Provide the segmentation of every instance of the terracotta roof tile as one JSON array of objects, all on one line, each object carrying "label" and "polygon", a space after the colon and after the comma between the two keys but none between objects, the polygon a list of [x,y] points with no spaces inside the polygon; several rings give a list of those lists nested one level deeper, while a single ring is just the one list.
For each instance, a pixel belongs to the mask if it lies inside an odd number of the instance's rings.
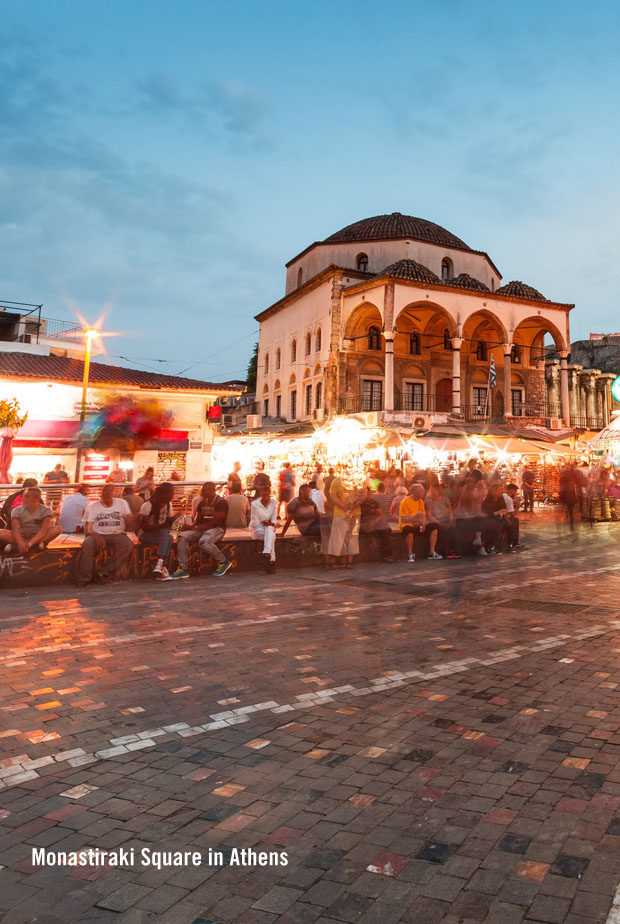
[{"label": "terracotta roof tile", "polygon": [[436,284],[440,284],[441,280],[434,272],[424,265],[410,259],[402,259],[388,266],[380,272],[376,274],[377,277],[388,276],[398,278],[407,279]]},{"label": "terracotta roof tile", "polygon": [[[89,380],[92,384],[103,385],[121,385],[151,388],[159,388],[202,391],[242,391],[239,386],[216,383],[107,365],[102,363],[91,362]],[[82,383],[84,365],[82,360],[52,355],[44,356],[35,354],[18,352],[0,352],[0,376],[44,379]]]},{"label": "terracotta roof tile", "polygon": [[538,290],[518,280],[513,280],[496,290],[496,294],[504,295],[526,299],[532,301],[537,301],[544,302],[548,301]]},{"label": "terracotta roof tile", "polygon": [[461,273],[457,277],[446,280],[445,284],[449,286],[454,286],[472,290],[490,292],[489,288],[481,281],[465,273]]},{"label": "terracotta roof tile", "polygon": [[351,224],[325,239],[322,243],[361,242],[379,240],[404,239],[412,239],[455,248],[471,252],[471,248],[462,240],[444,228],[430,221],[412,216],[404,215],[398,212],[389,214],[370,217]]}]

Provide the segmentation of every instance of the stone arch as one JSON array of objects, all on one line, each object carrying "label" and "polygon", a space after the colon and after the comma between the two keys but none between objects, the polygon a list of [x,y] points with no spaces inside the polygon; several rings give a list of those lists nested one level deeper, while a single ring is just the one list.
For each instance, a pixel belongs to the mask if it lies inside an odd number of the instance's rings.
[{"label": "stone arch", "polygon": [[311,377],[311,373],[310,368],[306,367],[306,368],[304,371],[303,378],[306,379],[310,378]]},{"label": "stone arch", "polygon": [[425,300],[410,303],[401,309],[395,320],[395,332],[394,353],[400,355],[409,354],[409,334],[414,333],[420,334],[420,352],[424,353],[427,349],[439,349],[443,347],[443,337],[444,329],[448,330],[450,338],[458,336],[458,322],[449,311],[439,304]]},{"label": "stone arch", "polygon": [[289,385],[295,384],[296,382],[296,377],[294,373],[292,373],[289,380]]},{"label": "stone arch", "polygon": [[[495,314],[487,309],[480,309],[468,315],[463,325],[462,332],[463,339],[473,341],[485,340],[489,350],[510,341],[509,334],[502,320]],[[484,335],[491,330],[498,336],[491,338]]]},{"label": "stone arch", "polygon": [[370,302],[362,302],[353,309],[349,314],[345,322],[344,329],[344,339],[355,340],[355,345],[352,349],[363,349],[362,341],[366,337],[371,326],[378,326],[380,330],[384,327],[381,312],[377,306]]},{"label": "stone arch", "polygon": [[376,361],[368,360],[361,364],[360,368],[360,372],[365,374],[372,375],[383,375],[384,370],[383,365]]},{"label": "stone arch", "polygon": [[322,370],[321,371],[321,367],[320,363],[316,363],[314,370],[314,375],[320,375]]},{"label": "stone arch", "polygon": [[404,368],[403,373],[403,377],[418,378],[426,378],[426,374],[420,366],[412,364],[409,364]]},{"label": "stone arch", "polygon": [[556,325],[549,319],[542,315],[532,315],[520,320],[515,328],[514,336],[519,338],[518,342],[529,348],[532,362],[544,359],[545,355],[544,346],[544,339],[547,334],[553,338],[556,350],[560,351],[569,349],[564,336]]},{"label": "stone arch", "polygon": [[279,379],[276,379],[274,385],[274,391],[276,391],[280,389],[281,388],[281,384]]},{"label": "stone arch", "polygon": [[265,384],[263,388],[263,394],[264,394],[268,393],[269,389],[268,384]]}]

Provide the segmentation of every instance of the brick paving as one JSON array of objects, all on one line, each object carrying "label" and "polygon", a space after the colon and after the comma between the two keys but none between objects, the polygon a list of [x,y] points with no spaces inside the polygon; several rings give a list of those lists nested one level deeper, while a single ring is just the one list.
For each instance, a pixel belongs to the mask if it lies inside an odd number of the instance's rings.
[{"label": "brick paving", "polygon": [[[2,924],[86,922],[212,924],[436,924],[586,924],[607,919],[620,879],[620,557],[620,527],[602,524],[569,537],[548,517],[533,518],[524,528],[528,551],[484,560],[362,566],[350,573],[309,569],[172,583],[2,592],[0,623],[0,911]],[[46,867],[32,865],[32,847],[56,851],[185,851],[199,853],[203,862],[159,869],[135,864]],[[229,865],[242,850],[288,854],[288,865]]]}]

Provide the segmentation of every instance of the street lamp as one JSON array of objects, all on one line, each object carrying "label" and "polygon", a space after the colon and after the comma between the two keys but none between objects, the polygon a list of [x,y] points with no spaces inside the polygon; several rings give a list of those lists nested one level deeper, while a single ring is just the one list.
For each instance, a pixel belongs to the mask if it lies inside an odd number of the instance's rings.
[{"label": "street lamp", "polygon": [[[84,422],[86,414],[87,396],[87,391],[89,380],[90,363],[92,342],[96,337],[100,336],[100,331],[94,328],[87,328],[83,331],[86,342],[83,376],[81,409],[80,412],[80,430]],[[75,475],[75,483],[79,483],[81,475],[82,453],[82,448],[79,444],[77,453]]]}]

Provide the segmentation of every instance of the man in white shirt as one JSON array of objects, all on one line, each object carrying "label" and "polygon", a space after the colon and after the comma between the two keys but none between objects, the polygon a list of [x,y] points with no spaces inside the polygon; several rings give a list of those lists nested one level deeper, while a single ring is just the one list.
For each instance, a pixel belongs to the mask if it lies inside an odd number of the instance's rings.
[{"label": "man in white shirt", "polygon": [[275,573],[275,544],[277,520],[277,501],[271,494],[270,486],[261,486],[258,498],[252,502],[251,509],[250,530],[253,539],[263,540],[263,549],[262,556],[266,566],[267,573]]},{"label": "man in white shirt", "polygon": [[62,504],[59,516],[59,525],[63,533],[76,533],[82,524],[85,511],[88,505],[87,494],[89,488],[85,485],[80,485],[76,492],[66,496]]},{"label": "man in white shirt", "polygon": [[92,581],[97,553],[109,548],[114,552],[97,570],[97,577],[103,583],[108,583],[114,580],[132,552],[133,544],[126,534],[126,520],[131,514],[129,506],[123,498],[114,496],[115,485],[107,482],[101,489],[101,499],[89,505],[86,512],[86,537],[83,543],[77,566],[77,587],[84,587]]},{"label": "man in white shirt", "polygon": [[323,466],[319,463],[317,463],[315,472],[310,476],[309,483],[316,482],[316,488],[320,491],[325,491],[325,483],[323,477]]},{"label": "man in white shirt", "polygon": [[512,552],[519,547],[519,519],[516,515],[516,511],[519,507],[518,490],[517,484],[509,483],[506,486],[503,496],[506,508],[505,525],[508,547],[508,551]]},{"label": "man in white shirt", "polygon": [[319,488],[317,483],[313,480],[310,483],[310,498],[317,508],[320,515],[324,516],[326,513],[326,499],[324,490]]}]

